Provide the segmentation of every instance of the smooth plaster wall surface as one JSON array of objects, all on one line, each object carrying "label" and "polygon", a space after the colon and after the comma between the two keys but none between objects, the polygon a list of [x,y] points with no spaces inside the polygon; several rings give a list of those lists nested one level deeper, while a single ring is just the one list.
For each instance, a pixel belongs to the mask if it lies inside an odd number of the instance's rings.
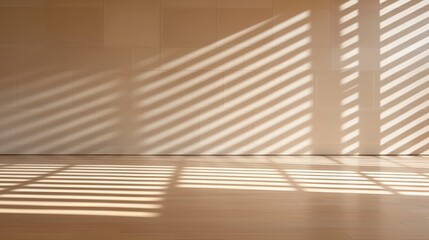
[{"label": "smooth plaster wall surface", "polygon": [[177,0],[0,0],[0,153],[123,153],[154,154],[410,154],[428,153],[428,41],[428,0]]}]

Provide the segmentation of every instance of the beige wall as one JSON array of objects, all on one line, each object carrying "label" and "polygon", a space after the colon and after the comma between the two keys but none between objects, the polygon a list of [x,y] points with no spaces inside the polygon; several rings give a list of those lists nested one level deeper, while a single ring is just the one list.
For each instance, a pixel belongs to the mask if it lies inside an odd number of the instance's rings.
[{"label": "beige wall", "polygon": [[172,154],[391,154],[428,153],[428,41],[428,0],[317,0],[32,0],[0,0],[0,153],[115,153]]}]

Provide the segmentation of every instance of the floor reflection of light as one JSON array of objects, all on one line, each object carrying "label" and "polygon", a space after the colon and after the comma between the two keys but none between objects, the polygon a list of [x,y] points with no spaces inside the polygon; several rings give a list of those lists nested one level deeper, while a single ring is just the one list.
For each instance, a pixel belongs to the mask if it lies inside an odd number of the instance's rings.
[{"label": "floor reflection of light", "polygon": [[18,188],[20,189],[15,189],[11,192],[24,192],[45,193],[79,193],[92,194],[90,193],[97,194],[111,194],[136,195],[164,195],[165,193],[161,191],[139,191],[135,190],[131,191],[123,190],[95,190],[73,189],[46,189],[26,188]]},{"label": "floor reflection of light", "polygon": [[327,193],[338,193],[357,194],[372,194],[389,195],[394,194],[388,191],[372,190],[367,190],[349,189],[331,189],[313,188],[306,188],[303,190],[308,192]]},{"label": "floor reflection of light", "polygon": [[72,184],[42,184],[35,183],[26,185],[28,187],[38,187],[59,188],[98,188],[119,189],[156,189],[154,190],[160,189],[164,189],[167,187],[161,186],[133,186],[113,185],[90,185],[84,184],[86,185]]},{"label": "floor reflection of light", "polygon": [[370,185],[374,184],[374,183],[370,181],[366,181],[362,180],[362,181],[342,180],[328,180],[310,179],[296,179],[295,177],[294,181],[298,183],[320,183],[339,184],[363,184],[361,185],[368,184]]},{"label": "floor reflection of light", "polygon": [[301,183],[300,186],[308,188],[343,188],[352,190],[353,189],[382,189],[382,187],[373,185],[361,185],[353,184],[355,185],[349,184],[321,184],[305,183]]},{"label": "floor reflection of light", "polygon": [[0,186],[6,186],[0,189],[0,213],[37,214],[78,215],[132,217],[160,217],[159,209],[163,208],[163,202],[171,179],[176,168],[166,166],[94,165],[90,166],[75,164],[68,166],[63,166],[59,168],[45,168],[34,166],[16,166],[6,169],[0,169]]},{"label": "floor reflection of light", "polygon": [[182,188],[221,189],[250,190],[284,191],[291,191],[295,189],[287,182],[278,171],[271,169],[243,168],[232,168],[210,167],[185,167],[181,172],[178,182],[178,187]]},{"label": "floor reflection of light", "polygon": [[413,196],[429,196],[429,192],[417,192],[409,191],[405,192],[399,191],[398,193],[402,195]]},{"label": "floor reflection of light", "polygon": [[121,211],[95,210],[68,210],[60,209],[56,210],[48,209],[22,209],[9,208],[5,209],[0,209],[0,213],[9,214],[36,214],[41,215],[39,214],[60,215],[80,215],[101,216],[124,217],[157,217],[161,214],[152,212],[143,212]]},{"label": "floor reflection of light", "polygon": [[391,189],[397,190],[401,190],[418,191],[422,191],[427,192],[429,191],[429,187],[427,187],[421,186],[423,187],[415,186],[390,186]]},{"label": "floor reflection of light", "polygon": [[327,179],[348,180],[367,180],[366,178],[362,177],[351,177],[333,176],[309,176],[297,175],[292,177],[295,178],[300,179],[298,178],[305,179]]},{"label": "floor reflection of light", "polygon": [[77,176],[69,175],[58,175],[56,176],[49,176],[45,178],[48,179],[87,179],[106,180],[129,180],[148,181],[165,181],[170,179],[163,177],[149,177],[151,178],[145,177],[125,177],[105,176],[86,176],[75,175]]},{"label": "floor reflection of light", "polygon": [[214,180],[198,180],[182,179],[184,180],[180,180],[179,183],[184,183],[189,184],[187,183],[196,184],[194,183],[203,184],[220,184],[243,185],[260,185],[279,186],[290,186],[290,184],[282,182],[278,182],[250,181],[234,181]]},{"label": "floor reflection of light", "polygon": [[[40,180],[37,182],[44,183],[82,183],[89,184],[87,183],[94,184],[115,184],[122,185],[126,184],[133,185],[143,185],[147,184],[156,185],[165,185],[169,184],[167,182],[147,181],[118,181],[98,180]],[[115,186],[117,185],[112,185]]]},{"label": "floor reflection of light", "polygon": [[424,180],[408,182],[403,182],[393,181],[385,182],[383,181],[382,183],[387,185],[406,186],[429,186],[429,178],[428,180]]},{"label": "floor reflection of light", "polygon": [[[211,180],[233,180],[252,181],[270,181],[277,182],[275,181],[282,182],[284,181],[284,178],[278,177],[267,177],[261,178],[243,177],[233,177],[229,175],[227,176],[214,177],[210,176],[205,176],[204,179]],[[199,176],[183,176],[180,178],[185,179],[201,179],[201,177]]]},{"label": "floor reflection of light", "polygon": [[110,208],[133,208],[154,209],[160,209],[162,205],[156,204],[147,204],[125,203],[117,203],[95,202],[62,202],[64,201],[59,202],[51,201],[47,202],[37,201],[12,201],[0,200],[0,205],[4,205],[25,206],[42,206],[49,207],[53,206],[58,207],[56,206],[67,207],[94,207],[101,208],[105,207]]},{"label": "floor reflection of light", "polygon": [[56,199],[79,200],[92,200],[115,201],[159,201],[163,200],[163,198],[157,197],[138,197],[120,196],[122,197],[116,196],[100,196],[92,195],[94,196],[76,195],[51,195],[31,194],[4,194],[0,196],[2,198],[15,198],[38,199]]},{"label": "floor reflection of light", "polygon": [[193,188],[206,189],[224,189],[229,190],[227,189],[236,190],[250,190],[277,191],[294,191],[295,189],[296,188],[286,187],[267,187],[247,186],[242,186],[224,185],[215,184],[217,185],[200,184],[196,185],[197,184],[179,184],[178,187],[183,188]]},{"label": "floor reflection of light", "polygon": [[161,177],[168,177],[171,175],[167,174],[158,174],[152,173],[148,174],[136,173],[107,173],[109,172],[103,173],[98,172],[94,173],[88,172],[84,173],[68,172],[62,172],[55,175],[58,176],[107,176],[105,177],[114,176],[118,176],[131,177],[142,176]]},{"label": "floor reflection of light", "polygon": [[291,180],[297,184],[303,191],[314,192],[337,193],[374,194],[381,194],[385,195],[396,194],[406,195],[425,196],[425,192],[429,192],[429,179],[423,174],[404,172],[391,172],[357,171],[341,171],[319,170],[297,170],[285,169],[286,174],[290,176]]}]

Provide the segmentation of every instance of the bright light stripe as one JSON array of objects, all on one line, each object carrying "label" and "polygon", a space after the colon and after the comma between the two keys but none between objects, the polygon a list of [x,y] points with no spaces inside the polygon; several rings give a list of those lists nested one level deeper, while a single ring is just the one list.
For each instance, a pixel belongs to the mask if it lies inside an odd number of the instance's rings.
[{"label": "bright light stripe", "polygon": [[402,172],[383,172],[385,171],[381,172],[366,171],[362,171],[361,173],[370,174],[387,174],[391,175],[389,174],[400,175],[415,175],[418,173]]},{"label": "bright light stripe", "polygon": [[347,0],[339,6],[339,10],[344,11],[353,7],[354,8],[356,7],[359,1],[360,0]]},{"label": "bright light stripe", "polygon": [[189,184],[187,183],[196,184],[206,184],[213,185],[211,184],[222,185],[230,185],[228,184],[235,185],[253,185],[272,186],[289,186],[291,185],[285,182],[266,182],[246,181],[232,181],[212,180],[194,180],[186,179],[182,179],[178,181],[181,183]]},{"label": "bright light stripe", "polygon": [[203,170],[230,170],[234,171],[238,170],[253,171],[276,171],[275,169],[259,168],[233,168],[215,167],[186,167],[183,169],[190,170],[188,169]]},{"label": "bright light stripe", "polygon": [[[396,152],[396,150],[402,147],[408,143],[415,141],[415,139],[418,139],[424,137],[427,135],[427,131],[428,133],[427,127],[416,130],[408,135],[403,134],[407,131],[402,128],[393,133],[388,136],[391,139],[382,138],[381,140],[381,144],[384,145],[390,143],[391,143],[391,145],[382,150],[384,151],[391,152]],[[392,139],[399,137],[400,135],[401,139],[395,141]],[[422,140],[420,141],[413,144],[424,143],[426,142]],[[397,135],[393,137],[392,135]]]},{"label": "bright light stripe", "polygon": [[389,186],[389,188],[396,190],[405,190],[416,191],[429,192],[429,187],[410,186]]},{"label": "bright light stripe", "polygon": [[363,180],[367,181],[369,180],[368,178],[360,177],[350,177],[332,176],[317,176],[299,175],[295,175],[290,177],[297,179],[295,178],[304,179],[324,179],[341,180]]},{"label": "bright light stripe", "polygon": [[172,172],[176,169],[162,168],[135,168],[129,167],[131,168],[121,167],[116,168],[110,167],[72,167],[67,169],[76,170],[107,170],[105,171],[112,170],[126,170],[141,171],[139,170],[148,171],[165,171]]},{"label": "bright light stripe", "polygon": [[359,174],[347,173],[332,173],[314,172],[288,172],[287,174],[295,176],[295,175],[299,175],[316,176],[349,176],[356,177],[360,177],[363,176]]},{"label": "bright light stripe", "polygon": [[0,186],[13,186],[18,184],[20,183],[0,183]]},{"label": "bright light stripe", "polygon": [[146,181],[168,181],[171,179],[169,178],[147,177],[108,177],[102,176],[98,177],[88,176],[78,176],[80,175],[74,176],[61,176],[56,175],[52,176],[48,176],[44,178],[51,179],[74,179],[85,180],[90,179],[90,180],[94,179],[101,180],[127,180]]},{"label": "bright light stripe", "polygon": [[385,4],[389,1],[390,1],[388,6],[383,7],[380,11],[380,16],[383,16],[392,11],[399,8],[400,7],[408,3],[411,3],[411,0],[392,1],[388,0],[380,0],[380,4]]},{"label": "bright light stripe", "polygon": [[359,55],[359,48],[354,48],[352,49],[347,51],[343,51],[345,52],[341,54],[340,59],[343,62],[351,59]]},{"label": "bright light stripe", "polygon": [[405,191],[399,191],[398,193],[402,195],[413,196],[429,196],[429,192],[421,192]]},{"label": "bright light stripe", "polygon": [[50,206],[59,207],[88,207],[111,208],[131,208],[154,209],[159,209],[163,207],[159,204],[155,204],[125,203],[117,203],[95,202],[57,202],[51,201],[47,202],[37,201],[12,201],[0,200],[0,205],[26,206],[37,206],[52,207]]},{"label": "bright light stripe", "polygon": [[357,68],[359,65],[359,60],[358,60],[351,62],[347,64],[341,64],[343,65],[342,68],[343,69],[348,69]]},{"label": "bright light stripe", "polygon": [[[420,141],[410,146],[408,146],[407,150],[406,150],[403,152],[412,153],[416,151],[421,148],[426,148],[428,144],[428,142],[426,141]],[[420,132],[423,133],[419,136],[415,136],[413,133],[413,137],[419,138],[421,136],[425,136],[429,131],[429,126],[425,127],[426,130],[418,131],[420,134]]]},{"label": "bright light stripe", "polygon": [[277,170],[271,169],[251,169],[253,168],[245,169],[236,168],[238,169],[231,168],[231,169],[213,168],[197,168],[199,169],[193,168],[185,168],[182,170],[187,171],[212,171],[231,172],[246,172],[246,173],[250,172],[254,172],[259,173],[257,172],[270,173],[277,173]]},{"label": "bright light stripe", "polygon": [[[401,47],[400,50],[396,49],[395,50],[393,54],[389,51],[388,60],[388,64],[392,66],[398,67],[401,66],[399,63],[403,63],[405,59],[400,59],[408,56],[406,55],[408,55],[414,51],[418,51],[422,48],[428,47],[427,46],[428,41],[429,43],[429,37],[414,42],[410,45],[405,47]],[[416,62],[416,60],[419,60],[425,58],[424,54],[421,56],[414,53],[411,60],[412,61]]]},{"label": "bright light stripe", "polygon": [[[287,32],[280,34],[282,35],[277,35],[275,39],[272,41],[274,41],[273,44],[275,45],[284,43],[290,40],[311,30],[311,25],[309,24],[303,24],[303,25],[287,31]],[[301,37],[304,38],[304,37],[305,36]]]},{"label": "bright light stripe", "polygon": [[342,16],[341,16],[339,20],[340,24],[343,24],[349,21],[357,18],[359,13],[358,10],[352,10],[352,11]]},{"label": "bright light stripe", "polygon": [[[345,106],[357,103],[357,101],[359,98],[359,92],[356,92],[352,93],[352,91],[359,91],[356,89],[348,89],[349,93],[341,99],[341,106]],[[354,108],[359,109],[359,106],[354,106]],[[357,88],[358,86],[356,85],[353,87]]]},{"label": "bright light stripe", "polygon": [[[412,114],[407,115],[409,114],[402,112],[401,112],[399,117],[396,117],[400,120],[393,120],[390,122],[385,124],[381,127],[382,132],[389,132],[390,129],[396,129],[392,133],[388,134],[385,138],[382,139],[382,141],[387,143],[393,140],[399,136],[403,138],[403,132],[405,132],[410,130],[415,126],[416,126],[420,124],[425,124],[426,121],[428,117],[428,114],[425,114],[419,117],[416,116],[412,116]],[[414,134],[418,134],[420,132],[425,133],[423,128],[423,130],[419,131],[415,131],[411,134],[408,134],[407,138],[408,137],[413,137],[411,136],[419,137]],[[419,105],[422,107],[427,103],[424,102]],[[419,106],[415,106],[416,111],[419,107]],[[403,141],[407,141],[407,139],[400,139]],[[396,130],[398,127],[400,131]],[[418,101],[421,99],[415,99]],[[397,109],[401,109],[403,108],[399,108]],[[404,121],[407,120],[407,122]]]},{"label": "bright light stripe", "polygon": [[9,174],[36,174],[41,175],[53,172],[54,171],[42,171],[44,172],[40,171],[18,171],[18,172],[15,170],[10,170],[2,169],[4,170],[0,170],[0,175]]},{"label": "bright light stripe", "polygon": [[[344,144],[348,142],[354,141],[359,137],[360,131],[361,130],[358,129],[351,131],[348,133],[344,133],[344,134],[341,138],[341,143],[345,143]],[[356,121],[356,125],[351,126],[353,127],[356,127],[359,121],[359,118],[357,118]],[[349,145],[351,144],[355,144],[353,143],[349,143]],[[342,130],[345,131],[347,130]]]},{"label": "bright light stripe", "polygon": [[344,110],[344,111],[341,112],[341,116],[342,118],[355,117],[353,116],[357,115],[358,111],[359,111],[359,107],[357,106],[350,106],[349,108]]},{"label": "bright light stripe", "polygon": [[[380,77],[383,84],[380,91],[382,93],[384,93],[393,88],[405,81],[407,81],[411,78],[422,78],[422,77],[425,73],[421,68],[413,69],[408,69],[408,71],[402,71],[398,69],[394,68],[390,69],[388,69],[381,73],[381,77]],[[397,73],[401,73],[400,75]],[[397,76],[393,75],[397,74]]]},{"label": "bright light stripe", "polygon": [[[289,111],[282,110],[283,114],[279,116],[273,117],[254,127],[255,136],[256,135],[263,133],[275,125],[281,124],[284,126],[281,127],[281,131],[271,133],[270,136],[266,136],[265,138],[259,138],[254,140],[255,145],[261,144],[262,145],[274,138],[284,133],[284,132],[299,128],[299,126],[310,121],[311,119],[311,114],[302,114],[313,106],[309,100],[297,106],[294,106],[294,109],[288,110]],[[313,91],[309,89],[296,94],[287,100],[282,101],[282,104],[278,104],[277,108],[285,108],[285,106],[298,102],[310,96]],[[277,111],[274,109],[266,111],[266,110],[259,112],[255,115],[255,121],[259,121],[271,115],[270,111]],[[282,136],[282,141],[278,145],[283,145],[289,142],[294,140],[303,134],[298,134],[296,138],[292,136],[297,133],[292,134],[287,136],[288,137]],[[308,131],[308,127],[305,127],[301,129],[305,135]],[[292,121],[289,120],[290,118],[293,118],[298,115],[301,115]],[[282,124],[286,119],[290,122],[287,124]]]},{"label": "bright light stripe", "polygon": [[398,178],[400,179],[396,178],[372,178],[378,181],[393,181],[410,182],[428,182],[429,179],[410,179]]},{"label": "bright light stripe", "polygon": [[27,174],[11,173],[9,174],[8,172],[7,174],[3,173],[0,176],[0,177],[15,178],[21,178],[25,177],[32,178],[42,176],[40,175],[36,175],[30,174],[32,175]]},{"label": "bright light stripe", "polygon": [[116,196],[112,196],[106,195],[102,196],[96,195],[98,196],[72,195],[51,195],[29,194],[2,194],[4,195],[0,195],[0,198],[19,198],[42,199],[58,199],[75,200],[73,199],[80,200],[92,200],[115,201],[146,201],[151,202],[162,201],[163,199],[164,198],[156,197],[132,197],[122,196],[120,197]]},{"label": "bright light stripe", "polygon": [[353,23],[348,26],[343,28],[340,32],[340,36],[343,37],[347,35],[357,31],[359,28],[359,24],[357,23]]},{"label": "bright light stripe", "polygon": [[[276,152],[276,149],[280,149],[284,146],[289,144],[311,133],[311,127],[303,127],[305,123],[309,123],[311,119],[311,114],[305,114],[300,117],[289,124],[283,126],[281,131],[275,132],[271,132],[270,136],[268,135],[264,137],[259,138],[253,142],[260,146],[265,146],[265,148],[260,150],[262,152]],[[288,151],[293,152],[299,152],[299,149],[305,148],[311,144],[311,141],[308,139],[302,140],[299,143],[295,144],[288,149]],[[280,136],[282,137],[282,140],[274,144],[265,144],[271,140],[269,139],[274,139]],[[300,129],[290,134],[285,137],[280,135],[284,135],[284,133],[293,129]],[[258,126],[262,126],[266,125],[266,129],[270,128],[270,126],[266,124],[270,122],[268,121]],[[269,120],[274,120],[277,118],[273,118]],[[253,131],[257,131],[256,127]],[[254,133],[259,134],[258,131]],[[260,131],[264,133],[264,130]],[[308,109],[303,109],[304,111]]]},{"label": "bright light stripe", "polygon": [[[403,71],[410,67],[414,69],[420,68],[415,65],[419,62],[425,63],[425,65],[421,66],[422,70],[422,71],[427,70],[428,63],[428,57],[426,52],[422,51],[422,52],[413,55],[412,58],[404,59],[396,59],[388,58],[388,64],[391,69],[394,69],[398,71]],[[382,105],[386,105],[388,101],[382,103]],[[406,52],[407,55],[410,52]],[[429,37],[427,39],[429,42]]]},{"label": "bright light stripe", "polygon": [[421,182],[398,182],[392,181],[386,182],[382,181],[384,182],[380,182],[385,185],[406,186],[428,186],[429,188],[429,181]]},{"label": "bright light stripe", "polygon": [[41,184],[35,183],[33,184],[29,184],[25,186],[28,187],[35,187],[40,188],[44,187],[49,188],[93,188],[97,189],[99,188],[120,189],[146,189],[150,190],[154,189],[164,189],[167,187],[163,186],[132,186],[112,185],[90,185],[70,184]]},{"label": "bright light stripe", "polygon": [[319,170],[297,169],[284,169],[284,171],[289,172],[309,172],[314,173],[312,172],[323,173],[358,173],[355,171],[351,171],[335,170]]},{"label": "bright light stripe", "polygon": [[[391,39],[389,38],[395,37],[395,35],[401,34],[401,32],[405,29],[411,28],[417,24],[418,21],[423,22],[427,19],[425,15],[426,14],[420,14],[422,15],[413,18],[413,21],[409,20],[396,27],[382,33],[380,39],[382,41],[387,41]],[[427,26],[426,29],[427,31]],[[394,40],[397,41],[399,40]]]},{"label": "bright light stripe", "polygon": [[84,173],[68,172],[70,173],[63,172],[59,172],[61,173],[56,173],[55,176],[71,175],[72,176],[108,176],[106,177],[115,176],[134,177],[136,177],[141,176],[142,178],[153,177],[170,177],[173,175],[169,174],[150,174],[146,173],[142,174],[134,174],[126,173],[128,174],[112,173]]},{"label": "bright light stripe", "polygon": [[240,176],[247,177],[257,177],[264,178],[276,176],[280,176],[279,174],[275,175],[276,174],[262,174],[246,173],[248,174],[242,173],[199,173],[193,172],[191,173],[185,173],[182,175],[191,176],[220,176],[231,177],[229,176],[238,177],[242,177]]},{"label": "bright light stripe", "polygon": [[292,191],[296,190],[294,188],[286,187],[269,187],[245,186],[241,186],[221,185],[214,185],[196,184],[179,184],[178,187],[183,188],[200,188],[205,189],[203,188],[212,189],[225,189],[244,190],[258,190],[277,191]]},{"label": "bright light stripe", "polygon": [[340,43],[340,47],[341,49],[345,49],[349,47],[353,47],[355,45],[359,42],[359,36],[357,35],[355,36],[353,36],[346,40],[345,40]]},{"label": "bright light stripe", "polygon": [[41,166],[46,167],[59,167],[57,168],[68,166],[64,164],[14,164],[11,166],[26,166],[33,167],[31,166],[37,167]]},{"label": "bright light stripe", "polygon": [[376,182],[366,181],[358,181],[340,180],[328,180],[310,179],[294,179],[295,182],[302,183],[325,183],[342,184],[363,184],[374,185],[375,183]]},{"label": "bright light stripe", "polygon": [[[193,52],[181,57],[167,63],[163,64],[162,69],[165,70],[170,70],[175,68],[179,65],[188,62],[192,61],[197,58],[205,55],[216,49],[220,46],[224,45],[248,34],[264,26],[264,25],[271,24],[269,20],[266,20],[259,23],[240,31],[233,34],[220,40],[216,43],[214,43],[194,51]],[[261,32],[257,35],[235,44],[234,45],[234,51],[230,51],[231,54],[233,54],[238,50],[244,47],[252,46],[253,43],[268,37],[273,33],[271,29],[265,32]],[[211,58],[219,57],[215,54],[211,53]],[[221,52],[217,54],[224,54],[224,52]]]},{"label": "bright light stripe", "polygon": [[[245,71],[238,72],[233,75],[225,76],[225,81],[227,82],[234,81],[239,78],[245,76],[247,77],[248,79],[242,83],[235,85],[225,89],[225,97],[234,96],[234,100],[230,101],[230,105],[234,105],[235,106],[244,103],[250,99],[256,97],[268,89],[269,89],[270,84],[272,88],[279,84],[274,81],[269,84],[264,86],[264,88],[258,88],[247,91],[246,95],[235,96],[233,95],[239,93],[244,89],[253,85],[258,82],[267,77],[266,75],[272,75],[274,71],[270,70],[258,72],[251,76],[247,76],[251,72]],[[283,75],[282,77],[285,79],[291,78],[301,74],[311,67],[305,64],[299,66]],[[258,100],[254,103],[256,106],[249,109],[241,109],[237,113],[233,112],[235,116],[227,116],[223,118],[226,120],[239,116],[240,116],[246,112],[249,112],[254,109],[258,107],[259,103],[265,101],[266,97],[265,97],[260,100]],[[277,91],[281,91],[278,88]]]},{"label": "bright light stripe", "polygon": [[[216,125],[212,125],[210,130],[222,125],[225,122],[231,121],[228,118],[235,118],[240,115],[246,114],[244,113],[236,112],[233,114],[238,115],[236,116],[230,115],[229,117],[224,119],[222,120],[224,121],[218,121]],[[216,135],[218,136],[213,136],[210,138],[206,138],[205,141],[217,141],[215,140],[224,137],[221,135]],[[229,142],[222,142],[224,143],[217,148],[222,148],[228,146],[232,144],[231,141]],[[245,135],[241,135],[240,138],[243,139],[247,137],[249,137]],[[240,139],[236,138],[235,141],[236,142],[240,141]],[[256,103],[253,104],[255,107],[259,105]],[[252,110],[245,110],[246,112],[250,112]],[[224,135],[228,133],[227,132],[226,130]],[[237,128],[241,126],[237,125]],[[233,129],[230,128],[231,132]],[[251,134],[251,132],[248,133]]]},{"label": "bright light stripe", "polygon": [[50,179],[46,180],[39,180],[36,182],[41,183],[87,183],[92,184],[90,183],[97,184],[115,184],[128,185],[126,184],[135,185],[167,185],[168,183],[169,182],[151,181],[144,181],[146,182],[140,181],[111,181],[105,180],[107,181],[97,180],[55,180]]},{"label": "bright light stripe", "polygon": [[[251,71],[255,69],[259,69],[264,66],[269,65],[282,59],[281,63],[278,63],[270,69],[265,70],[267,71],[278,70],[285,70],[283,69],[303,61],[307,59],[306,63],[301,64],[301,65],[293,68],[308,70],[310,67],[308,62],[311,55],[311,50],[306,49],[311,42],[311,38],[307,37],[283,47],[274,53],[272,53],[269,57],[265,57],[256,61],[246,60],[244,70]],[[258,48],[257,49],[247,52],[242,57],[246,59],[253,59],[261,57],[257,55],[263,55],[265,50]],[[283,42],[274,42],[273,44],[281,45]],[[285,56],[290,56],[284,61]],[[287,73],[291,75],[292,70]],[[261,78],[261,75],[256,78]],[[301,49],[301,51],[297,50]]]},{"label": "bright light stripe", "polygon": [[29,181],[29,179],[21,179],[15,178],[17,179],[12,178],[10,179],[4,178],[0,178],[0,182],[18,182]]},{"label": "bright light stripe", "polygon": [[382,187],[374,185],[361,185],[343,184],[317,184],[303,183],[298,184],[303,187],[314,188],[335,188],[354,189],[383,189]]},{"label": "bright light stripe", "polygon": [[294,17],[288,17],[288,19],[283,20],[281,18],[281,16],[275,16],[275,17],[280,19],[278,20],[282,20],[280,24],[275,24],[274,27],[275,32],[279,32],[283,31],[288,27],[292,26],[292,25],[300,22],[307,19],[311,16],[311,12],[309,11],[303,11],[298,14],[293,16]]},{"label": "bright light stripe", "polygon": [[15,189],[11,191],[14,192],[26,192],[47,193],[74,193],[83,194],[81,193],[90,194],[105,194],[124,195],[164,195],[165,193],[166,192],[158,191],[144,191],[132,190],[128,191],[124,190],[95,190],[73,189],[47,189],[27,188],[22,188],[18,189]]},{"label": "bright light stripe", "polygon": [[52,168],[46,167],[23,167],[7,166],[9,167],[5,167],[1,168],[1,170],[5,170],[7,171],[11,170],[22,171],[44,171],[46,172],[53,171],[61,169],[62,168],[54,167],[50,167]]},{"label": "bright light stripe", "polygon": [[236,139],[236,141],[240,141],[238,140]]},{"label": "bright light stripe", "polygon": [[0,213],[7,214],[36,214],[41,215],[45,214],[50,215],[50,214],[59,215],[79,215],[102,216],[126,217],[158,217],[160,213],[144,212],[118,211],[93,210],[66,210],[60,209],[56,210],[48,209],[16,209],[12,208],[2,209],[0,207]]},{"label": "bright light stripe", "polygon": [[244,177],[230,177],[224,176],[226,177],[220,177],[202,176],[181,176],[182,179],[198,179],[217,180],[237,180],[248,181],[246,180],[253,181],[274,181],[283,182],[286,180],[282,177],[270,177],[262,178]]},{"label": "bright light stripe", "polygon": [[243,171],[236,170],[238,171],[230,170],[195,170],[185,169],[181,172],[186,173],[235,173],[260,174],[271,174],[276,175],[280,174],[276,171],[247,171],[241,170]]},{"label": "bright light stripe", "polygon": [[[380,27],[383,29],[396,22],[405,19],[408,21],[416,22],[414,16],[415,18],[416,12],[420,9],[424,9],[428,4],[424,1],[419,1],[421,2],[416,1],[412,6],[403,7],[400,12],[392,16],[390,16],[384,20],[380,22]],[[384,8],[380,10],[381,15],[383,16],[387,14],[387,13],[391,11],[391,10],[390,6],[389,8]],[[398,1],[396,2],[400,2],[402,1]],[[399,27],[402,25],[398,26]]]},{"label": "bright light stripe", "polygon": [[[413,89],[415,93],[416,89],[423,88],[424,88],[427,83],[427,78],[426,80],[423,78],[421,78],[417,80],[412,81],[414,82],[409,84],[408,85],[407,87],[402,89],[405,95],[406,94],[409,92],[413,93]],[[394,101],[395,101],[399,100],[397,99],[402,97],[397,94],[393,94],[386,98],[381,104],[385,105],[389,104]],[[403,121],[404,116],[400,118],[397,119],[399,120],[393,121],[385,126],[383,126],[383,130],[386,131],[391,128],[397,126],[397,124]],[[400,108],[401,110],[403,109],[398,107],[398,111]],[[424,93],[421,95],[425,95]]]},{"label": "bright light stripe", "polygon": [[111,168],[109,167],[120,168],[124,167],[127,168],[131,168],[135,169],[142,168],[161,168],[170,169],[174,169],[177,167],[173,166],[153,165],[88,165],[84,164],[86,165],[75,165],[75,167],[96,167],[94,168],[102,167],[106,167]]},{"label": "bright light stripe", "polygon": [[82,170],[78,170],[68,169],[70,170],[65,170],[61,172],[72,172],[81,173],[79,172],[86,173],[127,173],[146,174],[170,174],[174,172],[172,171],[165,170],[161,171],[143,170]]},{"label": "bright light stripe", "polygon": [[[248,70],[263,69],[270,65],[270,69],[265,70],[278,70],[286,68],[294,64],[299,64],[297,63],[303,62],[311,56],[311,49],[305,49],[307,45],[311,43],[311,37],[306,37],[302,38],[298,41],[281,46],[285,41],[285,36],[280,37],[275,39],[273,43],[274,47],[278,51],[272,52],[269,56],[265,56],[267,51],[273,51],[273,46],[268,46],[264,48],[256,48],[249,51],[245,51],[243,56],[244,60],[244,70]],[[288,55],[288,59],[284,59],[286,55]],[[276,61],[278,64],[273,65]]]},{"label": "bright light stripe", "polygon": [[425,33],[427,30],[426,31],[427,26],[423,26],[398,38],[393,41],[389,42],[388,42],[381,47],[381,53],[384,54],[388,53],[389,51],[393,50],[408,41],[412,40],[416,41],[414,40],[420,36],[420,35]]},{"label": "bright light stripe", "polygon": [[351,189],[331,189],[313,188],[305,188],[304,191],[308,192],[327,193],[338,193],[357,194],[374,194],[387,195],[391,195],[392,193],[388,191],[374,190],[369,190]]},{"label": "bright light stripe", "polygon": [[398,178],[403,179],[401,178],[410,179],[426,179],[426,177],[425,176],[415,175],[395,175],[379,174],[381,175],[375,174],[367,174],[365,175],[370,177],[385,178]]}]

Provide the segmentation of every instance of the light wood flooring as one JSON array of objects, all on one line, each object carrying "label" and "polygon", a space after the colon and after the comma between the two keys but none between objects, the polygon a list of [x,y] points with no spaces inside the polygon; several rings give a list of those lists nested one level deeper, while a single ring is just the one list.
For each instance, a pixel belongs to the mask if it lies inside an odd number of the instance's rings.
[{"label": "light wood flooring", "polygon": [[0,156],[0,240],[222,240],[429,240],[429,157],[420,156],[394,157],[361,157],[331,156],[297,157],[231,157],[209,156],[201,157],[179,156],[160,157],[138,156]]}]

